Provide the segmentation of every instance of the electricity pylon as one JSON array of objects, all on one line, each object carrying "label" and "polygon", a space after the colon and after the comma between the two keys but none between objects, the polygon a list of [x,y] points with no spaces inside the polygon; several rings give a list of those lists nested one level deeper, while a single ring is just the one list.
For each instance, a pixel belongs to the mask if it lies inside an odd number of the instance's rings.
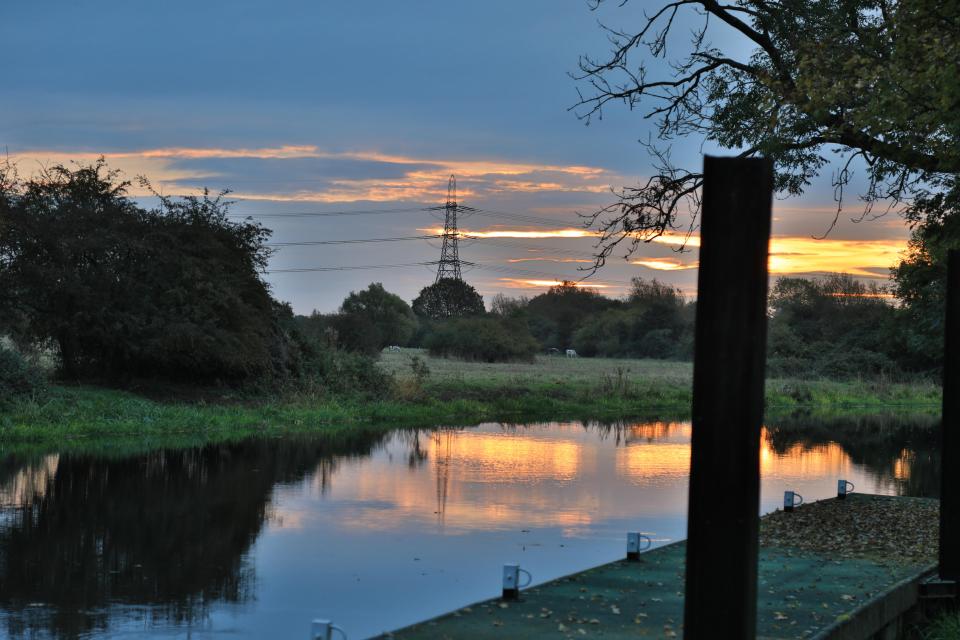
[{"label": "electricity pylon", "polygon": [[444,207],[445,217],[441,255],[435,283],[446,278],[461,280],[461,264],[459,256],[459,234],[457,224],[457,216],[458,208],[455,176],[451,174],[448,181],[448,193],[446,203]]}]

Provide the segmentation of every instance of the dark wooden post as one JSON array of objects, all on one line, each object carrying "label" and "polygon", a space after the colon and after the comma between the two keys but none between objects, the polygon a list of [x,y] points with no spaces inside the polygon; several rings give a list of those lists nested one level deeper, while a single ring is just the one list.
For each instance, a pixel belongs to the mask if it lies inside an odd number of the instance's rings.
[{"label": "dark wooden post", "polygon": [[759,515],[759,453],[764,404],[764,380],[767,313],[767,266],[771,216],[773,173],[771,160],[705,157],[696,320],[692,418],[692,447],[688,520],[684,636],[689,640],[724,638],[753,639],[756,633],[757,565]]},{"label": "dark wooden post", "polygon": [[941,580],[960,581],[960,431],[960,341],[960,251],[953,250],[948,253],[948,269],[946,297],[945,340],[943,371],[942,443],[939,570]]}]

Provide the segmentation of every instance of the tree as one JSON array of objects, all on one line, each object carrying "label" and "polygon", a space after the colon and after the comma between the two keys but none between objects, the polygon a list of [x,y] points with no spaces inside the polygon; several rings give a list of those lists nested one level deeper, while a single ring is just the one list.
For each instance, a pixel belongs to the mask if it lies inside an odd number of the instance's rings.
[{"label": "tree", "polygon": [[509,297],[501,293],[498,293],[492,298],[490,313],[496,315],[506,318],[511,317],[522,317],[526,315],[526,308],[529,303],[529,298],[525,296],[514,298]]},{"label": "tree", "polygon": [[630,292],[624,305],[592,314],[583,320],[573,336],[573,345],[581,355],[615,357],[688,358],[692,345],[693,314],[679,290],[656,280],[648,281],[641,278],[633,278]]},{"label": "tree", "polygon": [[410,306],[400,297],[385,290],[381,283],[373,283],[365,290],[358,292],[351,292],[342,303],[338,316],[331,321],[337,331],[339,344],[348,350],[370,353],[378,352],[388,345],[406,345],[416,330],[417,320]]},{"label": "tree", "polygon": [[455,317],[465,317],[481,315],[485,314],[485,309],[482,297],[472,286],[462,280],[453,278],[442,278],[432,285],[423,288],[418,296],[413,302],[412,309],[417,316],[436,320]]},{"label": "tree", "polygon": [[892,331],[896,310],[887,300],[889,293],[878,285],[867,285],[846,274],[834,274],[814,279],[787,277],[778,278],[769,297],[769,305],[772,312],[768,334],[769,369],[772,375],[824,375],[832,377],[849,377],[893,372],[896,368],[894,358],[898,354]]},{"label": "tree", "polygon": [[145,211],[126,196],[128,185],[102,161],[73,169],[58,165],[22,183],[8,169],[0,181],[0,219],[5,220],[0,241],[0,307],[6,311],[0,323],[21,342],[55,345],[63,374],[72,378],[164,377],[181,381],[236,381],[280,377],[294,373],[300,353],[291,334],[292,312],[274,300],[261,276],[271,251],[265,244],[270,232],[252,221],[234,222],[228,219],[229,202],[208,195],[178,199],[162,198],[159,208]]},{"label": "tree", "polygon": [[[657,120],[657,137],[665,146],[649,145],[658,172],[641,185],[621,189],[617,202],[595,213],[589,221],[603,231],[595,265],[602,266],[615,247],[625,240],[628,255],[644,242],[678,226],[678,212],[687,208],[696,220],[703,174],[697,169],[677,167],[670,159],[669,141],[689,135],[737,152],[741,157],[764,156],[774,159],[777,191],[798,195],[828,162],[824,154],[829,148],[841,154],[842,165],[833,178],[841,205],[854,163],[863,164],[868,180],[865,216],[876,201],[887,200],[896,203],[914,197],[906,212],[907,218],[956,212],[956,199],[937,197],[957,188],[960,157],[960,14],[955,3],[932,0],[730,0],[678,0],[658,3],[637,30],[608,29],[613,52],[601,59],[582,57],[576,76],[587,88],[574,108],[585,122],[600,117],[611,102],[623,102],[629,109],[644,108],[645,117]],[[665,60],[680,14],[689,12],[700,22],[684,55]],[[753,48],[748,56],[712,46],[708,37],[713,23],[733,30]],[[635,63],[632,58],[641,47],[670,64]]]},{"label": "tree", "polygon": [[453,318],[437,323],[432,332],[426,337],[425,344],[431,355],[489,362],[532,361],[539,348],[539,344],[531,335],[526,325],[521,319],[492,316]]},{"label": "tree", "polygon": [[960,216],[954,215],[929,219],[913,229],[906,254],[891,272],[895,285],[893,291],[902,304],[902,321],[899,327],[899,333],[903,342],[900,353],[910,358],[910,368],[931,369],[937,368],[942,364],[946,291],[947,254],[950,249],[960,249]]},{"label": "tree", "polygon": [[527,305],[529,316],[530,330],[544,347],[563,350],[571,347],[573,334],[588,317],[606,309],[617,307],[619,303],[602,296],[594,289],[578,286],[572,282],[564,282],[550,288],[547,292],[531,299]]}]

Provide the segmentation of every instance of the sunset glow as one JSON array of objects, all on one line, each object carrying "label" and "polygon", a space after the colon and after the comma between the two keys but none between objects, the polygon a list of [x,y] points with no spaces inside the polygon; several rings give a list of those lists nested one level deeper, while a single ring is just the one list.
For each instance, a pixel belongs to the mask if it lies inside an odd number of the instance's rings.
[{"label": "sunset glow", "polygon": [[523,258],[507,259],[507,263],[537,262],[568,263],[586,263],[591,264],[595,261],[587,259],[563,258],[535,257]]},{"label": "sunset glow", "polygon": [[905,245],[902,241],[882,240],[849,240],[828,238],[821,240],[805,237],[775,237],[771,239],[769,267],[772,274],[796,274],[822,272],[841,272],[858,276],[874,278],[887,276],[887,270],[897,262],[901,253],[905,250]]},{"label": "sunset glow", "polygon": [[[504,286],[510,288],[521,288],[525,289],[534,288],[545,288],[558,286],[565,283],[561,280],[536,279],[508,278],[504,277],[497,280]],[[573,287],[588,289],[605,289],[612,288],[613,285],[596,282],[571,281]]]},{"label": "sunset glow", "polygon": [[699,263],[697,262],[684,263],[679,260],[668,258],[651,258],[640,260],[631,260],[631,264],[645,267],[656,270],[670,271],[696,269]]},{"label": "sunset glow", "polygon": [[[22,150],[10,155],[28,176],[38,167],[61,163],[91,163],[101,156],[130,177],[145,175],[156,185],[163,184],[165,192],[194,193],[199,191],[196,181],[200,179],[214,183],[226,179],[234,197],[240,200],[294,202],[347,203],[351,202],[432,201],[446,196],[447,179],[452,172],[458,176],[459,198],[471,198],[481,194],[558,192],[563,193],[603,193],[621,178],[600,167],[528,163],[499,160],[436,158],[386,153],[374,150],[344,151],[325,150],[315,145],[286,144],[277,146],[232,148],[210,147],[165,147],[103,152],[47,150]],[[325,187],[274,189],[267,185],[253,189],[242,180],[236,183],[217,169],[184,171],[178,166],[180,161],[237,159],[271,161],[310,159],[320,161],[377,163],[402,176],[390,178],[331,178]],[[132,184],[131,195],[149,195],[146,191]],[[317,183],[326,177],[317,175]]]},{"label": "sunset glow", "polygon": [[[856,240],[831,238],[817,239],[805,236],[773,236],[770,242],[769,272],[776,275],[808,274],[838,272],[869,278],[886,278],[888,269],[896,263],[905,248],[903,241],[883,239],[879,240]],[[511,229],[465,230],[461,233],[468,238],[512,238],[516,239],[595,238],[599,235],[595,231],[573,228],[551,229]],[[692,257],[687,261],[671,257],[635,257],[630,259],[630,264],[660,271],[683,271],[697,268],[698,262]],[[653,244],[661,244],[692,249],[700,246],[700,236],[687,236],[679,234],[666,234],[653,240]],[[441,235],[441,227],[420,230]],[[644,251],[642,244],[637,253]]]}]

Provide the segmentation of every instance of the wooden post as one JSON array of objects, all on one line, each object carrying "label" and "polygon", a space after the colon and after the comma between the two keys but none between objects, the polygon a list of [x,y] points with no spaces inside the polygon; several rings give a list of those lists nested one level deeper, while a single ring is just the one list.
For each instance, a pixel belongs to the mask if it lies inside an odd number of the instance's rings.
[{"label": "wooden post", "polygon": [[941,580],[960,581],[960,467],[960,382],[960,251],[953,250],[948,253],[948,270],[946,290],[945,341],[943,372],[943,401],[941,431],[942,440],[939,571]]},{"label": "wooden post", "polygon": [[689,640],[722,638],[755,639],[756,626],[759,507],[759,448],[764,406],[764,381],[767,315],[767,268],[773,184],[772,161],[765,159],[705,157],[696,320],[692,416],[692,447],[688,519],[684,635]]}]

